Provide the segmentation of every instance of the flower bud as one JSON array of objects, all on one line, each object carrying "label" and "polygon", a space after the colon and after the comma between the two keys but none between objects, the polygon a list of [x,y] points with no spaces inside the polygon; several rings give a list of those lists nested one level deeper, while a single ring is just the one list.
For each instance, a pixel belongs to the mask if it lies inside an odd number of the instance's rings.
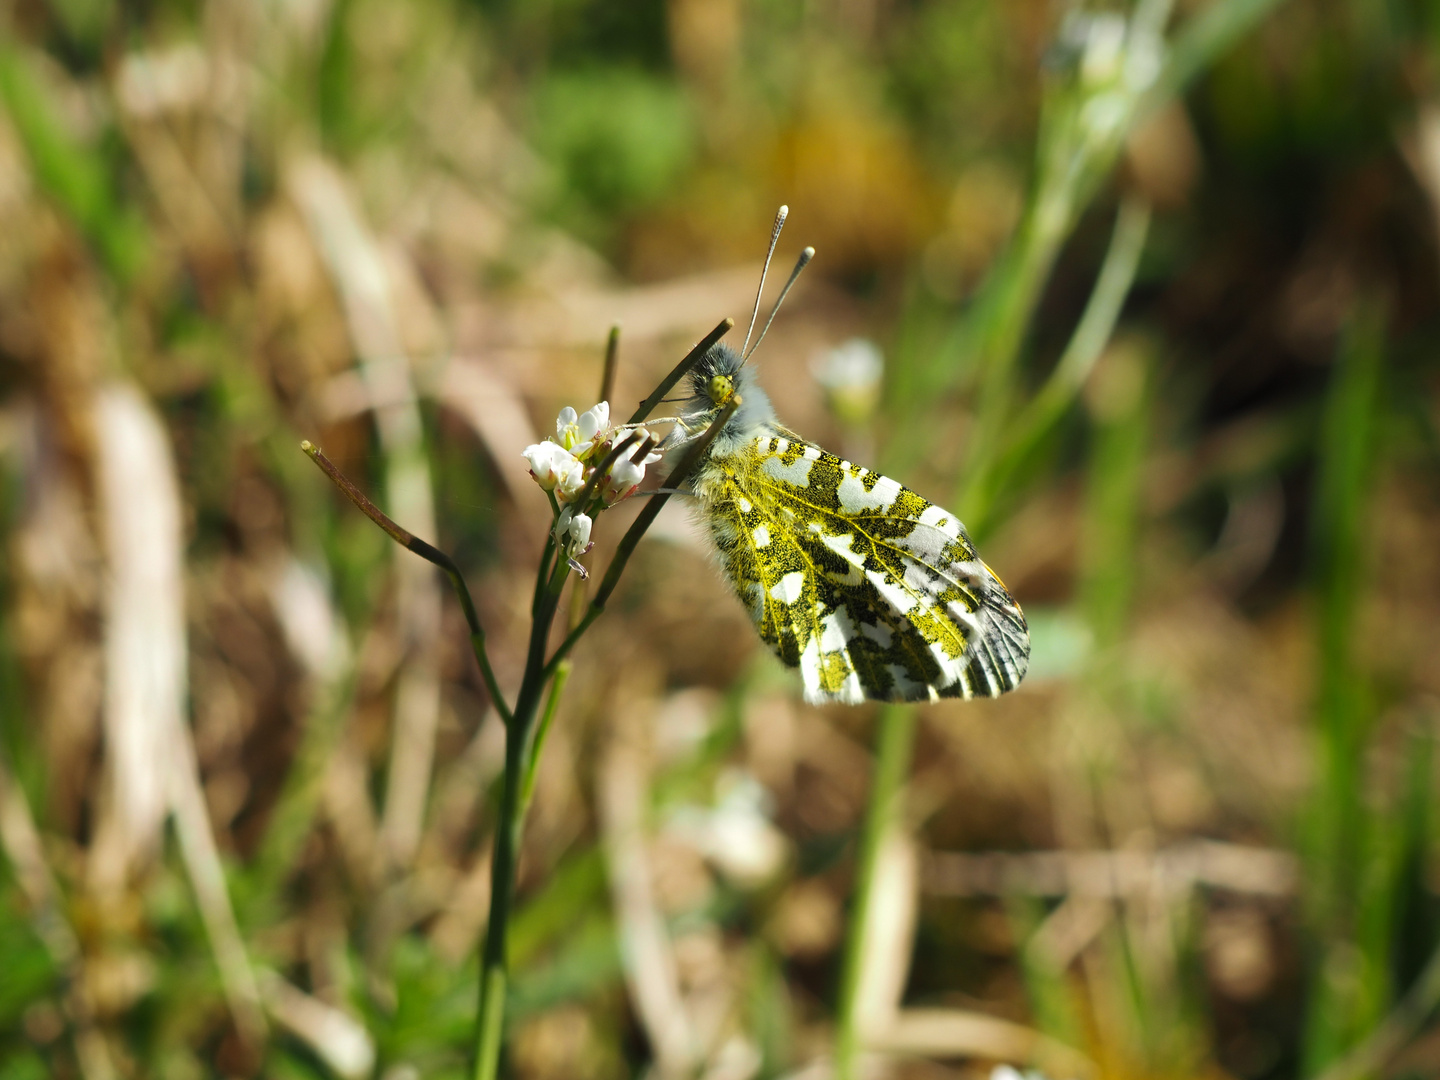
[{"label": "flower bud", "polygon": [[571,549],[576,554],[582,554],[589,550],[591,543],[590,539],[593,523],[591,517],[582,513],[573,515],[570,520],[567,531]]}]

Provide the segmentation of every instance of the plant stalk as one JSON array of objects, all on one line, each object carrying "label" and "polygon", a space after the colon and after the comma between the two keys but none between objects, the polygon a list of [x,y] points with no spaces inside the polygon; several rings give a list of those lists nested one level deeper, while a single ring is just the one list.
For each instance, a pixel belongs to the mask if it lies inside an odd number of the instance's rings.
[{"label": "plant stalk", "polygon": [[857,859],[856,878],[842,961],[835,1050],[835,1077],[839,1080],[855,1080],[861,1047],[863,1018],[858,1015],[864,976],[863,964],[879,855],[886,835],[901,816],[919,717],[917,708],[889,703],[881,710],[878,720],[876,764]]},{"label": "plant stalk", "polygon": [[[525,673],[506,737],[506,766],[492,868],[491,908],[482,955],[474,1080],[495,1080],[503,1038],[503,1019],[508,981],[507,938],[521,838],[540,739],[531,748],[531,735],[544,691],[580,637],[599,616],[635,548],[669,496],[657,494],[646,505],[623,538],[588,611],[547,661],[544,653],[570,565],[558,552],[544,589],[538,589]],[[689,449],[666,479],[666,485],[681,484],[741,402],[737,394]],[[596,475],[612,466],[622,447],[617,446]],[[554,687],[544,728],[563,687]],[[688,360],[691,365],[704,353],[693,350]],[[589,497],[583,490],[576,502]]]},{"label": "plant stalk", "polygon": [[511,719],[510,711],[500,691],[488,658],[485,643],[485,635],[467,586],[459,569],[451,557],[416,537],[386,515],[353,484],[328,458],[319,447],[306,440],[301,442],[301,448],[345,495],[358,508],[396,542],[444,571],[460,603],[468,626],[471,645],[489,693],[500,715],[508,726]]},{"label": "plant stalk", "polygon": [[558,557],[540,597],[531,632],[525,673],[506,735],[506,755],[503,786],[492,864],[491,904],[482,955],[474,1080],[496,1080],[503,1037],[503,1019],[508,982],[507,937],[524,822],[522,802],[530,737],[546,682],[545,649],[563,585],[569,573],[568,563]]}]

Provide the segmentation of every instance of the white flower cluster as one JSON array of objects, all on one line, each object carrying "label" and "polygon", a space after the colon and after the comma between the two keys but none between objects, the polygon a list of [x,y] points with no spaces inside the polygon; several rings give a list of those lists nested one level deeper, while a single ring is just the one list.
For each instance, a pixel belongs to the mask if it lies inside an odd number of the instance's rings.
[{"label": "white flower cluster", "polygon": [[1060,43],[1078,55],[1080,83],[1085,99],[1079,118],[1084,136],[1098,144],[1122,137],[1140,103],[1161,73],[1167,54],[1162,32],[1164,19],[1156,20],[1154,10],[1147,10],[1147,18],[1138,14],[1129,19],[1112,12],[1088,13],[1070,12],[1060,29]]},{"label": "white flower cluster", "polygon": [[[611,426],[608,402],[602,401],[581,415],[567,405],[557,416],[556,435],[523,450],[531,475],[544,490],[552,492],[561,507],[555,522],[555,536],[571,562],[591,547],[592,513],[609,507],[634,494],[644,478],[646,467],[660,460],[660,453],[637,454],[648,438],[646,430]],[[615,446],[616,440],[630,434],[633,429],[636,437],[592,488],[595,498],[586,500],[587,506],[571,505]]]}]

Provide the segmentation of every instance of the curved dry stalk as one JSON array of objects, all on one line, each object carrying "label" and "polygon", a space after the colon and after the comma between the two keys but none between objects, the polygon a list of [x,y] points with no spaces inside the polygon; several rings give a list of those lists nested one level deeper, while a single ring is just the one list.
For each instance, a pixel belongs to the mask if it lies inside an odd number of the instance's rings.
[{"label": "curved dry stalk", "polygon": [[511,719],[510,711],[498,686],[486,652],[485,635],[467,586],[459,569],[451,557],[410,533],[387,516],[356,487],[330,460],[319,447],[306,440],[301,442],[301,448],[348,499],[398,544],[441,569],[449,579],[460,603],[469,629],[472,649],[480,666],[485,683],[497,710],[508,725]]}]

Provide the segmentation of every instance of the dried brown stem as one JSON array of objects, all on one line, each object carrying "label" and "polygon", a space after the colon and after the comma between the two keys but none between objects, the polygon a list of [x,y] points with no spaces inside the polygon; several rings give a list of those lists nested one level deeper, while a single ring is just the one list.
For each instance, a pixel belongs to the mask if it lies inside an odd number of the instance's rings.
[{"label": "dried brown stem", "polygon": [[486,652],[484,632],[467,586],[459,569],[451,557],[410,533],[387,516],[356,487],[317,446],[305,439],[300,446],[350,501],[397,543],[443,570],[450,581],[460,603],[470,631],[472,649],[480,666],[485,683],[497,710],[508,726],[511,719],[511,712],[498,686]]}]

